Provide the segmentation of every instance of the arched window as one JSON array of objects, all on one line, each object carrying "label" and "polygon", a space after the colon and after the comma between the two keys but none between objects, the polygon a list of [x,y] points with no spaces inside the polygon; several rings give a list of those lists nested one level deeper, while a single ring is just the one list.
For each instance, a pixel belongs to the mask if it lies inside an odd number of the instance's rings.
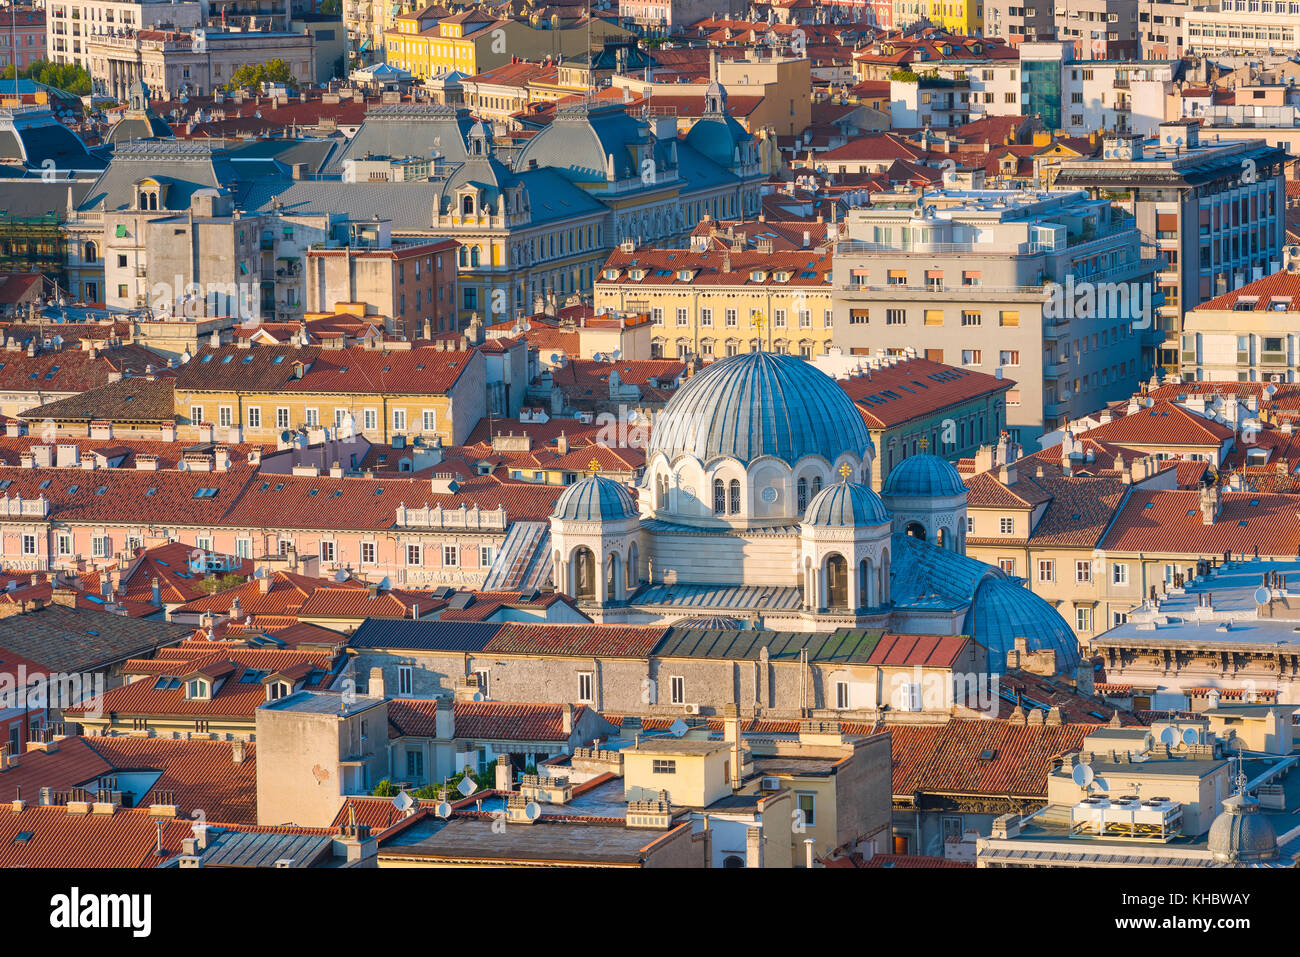
[{"label": "arched window", "polygon": [[87,242],[84,247],[83,254],[83,261],[86,263],[93,263],[97,261],[97,248],[95,242]]},{"label": "arched window", "polygon": [[812,483],[812,492],[814,496],[822,490],[822,482],[820,476],[814,476]]},{"label": "arched window", "polygon": [[463,215],[473,215],[474,211],[474,200],[472,195],[464,195],[461,200],[461,211]]},{"label": "arched window", "polygon": [[576,550],[574,557],[574,569],[575,579],[574,597],[594,599],[596,595],[596,579],[597,569],[594,555],[589,548],[582,546]]},{"label": "arched window", "polygon": [[468,266],[468,247],[464,246],[461,246],[458,254],[459,264],[462,268]]},{"label": "arched window", "polygon": [[841,555],[833,555],[827,559],[826,572],[827,603],[829,608],[848,608],[848,568],[846,560]]},{"label": "arched window", "polygon": [[797,506],[798,510],[801,514],[806,511],[808,503],[808,484],[806,478],[800,478],[797,482]]},{"label": "arched window", "polygon": [[635,542],[630,545],[626,567],[626,585],[629,590],[635,589],[639,582],[639,573],[638,569],[639,559],[639,552],[637,544]]},{"label": "arched window", "polygon": [[926,529],[918,522],[914,521],[908,523],[905,528],[906,534],[924,541],[926,538]]},{"label": "arched window", "polygon": [[729,489],[729,508],[728,510],[730,514],[739,514],[740,510],[740,484],[738,479],[731,479]]},{"label": "arched window", "polygon": [[477,247],[472,247],[470,253],[471,266],[476,267],[480,265],[480,249]]},{"label": "arched window", "polygon": [[725,486],[721,479],[715,479],[713,484],[714,502],[714,510],[715,514],[725,514],[726,508]]}]

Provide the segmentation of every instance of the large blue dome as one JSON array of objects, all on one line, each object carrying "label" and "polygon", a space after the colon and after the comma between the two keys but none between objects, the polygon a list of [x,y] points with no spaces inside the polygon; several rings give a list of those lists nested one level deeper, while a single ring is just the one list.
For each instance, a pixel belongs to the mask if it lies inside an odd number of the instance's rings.
[{"label": "large blue dome", "polygon": [[831,462],[845,452],[861,457],[872,442],[863,419],[853,402],[834,380],[801,358],[766,351],[740,354],[709,365],[680,388],[654,423],[649,452],[662,451],[671,459],[681,454],[693,455],[706,463],[719,456],[731,456],[746,465],[762,456],[772,456],[791,464],[808,455],[819,455]]},{"label": "large blue dome", "polygon": [[818,493],[809,504],[803,520],[806,525],[825,527],[867,527],[890,524],[893,518],[879,496],[871,489],[861,484],[844,482],[837,482]]},{"label": "large blue dome", "polygon": [[946,460],[932,454],[924,453],[906,457],[887,474],[881,493],[887,496],[914,497],[948,497],[965,494],[966,487],[955,467]]},{"label": "large blue dome", "polygon": [[586,521],[618,520],[637,515],[636,502],[627,488],[615,480],[593,474],[567,488],[557,501],[552,513],[552,518]]},{"label": "large blue dome", "polygon": [[1025,587],[1007,579],[989,577],[977,587],[964,624],[964,632],[988,648],[990,671],[1000,672],[1005,670],[1007,653],[1014,649],[1015,638],[1026,637],[1029,651],[1051,649],[1056,651],[1058,669],[1071,670],[1080,664],[1079,643],[1070,627],[1051,604]]}]

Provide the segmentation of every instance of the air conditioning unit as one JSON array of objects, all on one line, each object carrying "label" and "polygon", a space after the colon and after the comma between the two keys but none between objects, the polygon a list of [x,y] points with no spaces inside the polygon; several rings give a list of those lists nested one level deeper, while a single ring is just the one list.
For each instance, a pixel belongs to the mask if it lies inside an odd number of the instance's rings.
[{"label": "air conditioning unit", "polygon": [[685,714],[694,715],[700,715],[700,705],[697,703],[687,703],[683,705]]},{"label": "air conditioning unit", "polygon": [[780,780],[776,777],[768,776],[761,779],[761,790],[768,791],[775,791],[781,788]]}]

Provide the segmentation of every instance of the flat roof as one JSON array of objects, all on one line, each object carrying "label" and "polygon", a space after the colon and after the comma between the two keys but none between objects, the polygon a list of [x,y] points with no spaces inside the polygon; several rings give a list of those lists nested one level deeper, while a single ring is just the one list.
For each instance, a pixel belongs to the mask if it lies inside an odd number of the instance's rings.
[{"label": "flat roof", "polygon": [[261,709],[326,715],[330,714],[340,717],[350,716],[373,708],[384,703],[385,699],[380,697],[348,695],[338,692],[303,690],[279,699],[259,705]]},{"label": "flat roof", "polygon": [[624,753],[638,753],[693,755],[705,755],[728,750],[732,746],[726,741],[670,738],[659,737],[651,739],[643,739],[632,747],[624,749]]},{"label": "flat roof", "polygon": [[380,857],[423,857],[456,860],[478,860],[639,864],[652,846],[689,824],[685,822],[666,829],[630,827],[621,822],[605,824],[589,822],[577,823],[542,818],[531,824],[509,824],[503,829],[494,826],[494,821],[475,818],[454,817],[446,821],[434,819],[406,828],[390,839],[381,841]]}]

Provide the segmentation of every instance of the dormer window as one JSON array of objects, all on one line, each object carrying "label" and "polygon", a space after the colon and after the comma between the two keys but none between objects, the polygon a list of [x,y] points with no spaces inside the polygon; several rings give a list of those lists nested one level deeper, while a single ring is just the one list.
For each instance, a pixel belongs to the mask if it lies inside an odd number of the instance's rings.
[{"label": "dormer window", "polygon": [[289,683],[284,681],[275,681],[267,684],[267,700],[270,701],[278,700],[287,696],[291,693],[292,689]]},{"label": "dormer window", "polygon": [[474,197],[470,194],[466,194],[461,197],[461,214],[467,216],[472,216],[475,212],[475,206]]},{"label": "dormer window", "polygon": [[211,696],[210,689],[211,687],[209,682],[203,679],[190,679],[186,685],[186,698],[190,700],[209,700]]}]

